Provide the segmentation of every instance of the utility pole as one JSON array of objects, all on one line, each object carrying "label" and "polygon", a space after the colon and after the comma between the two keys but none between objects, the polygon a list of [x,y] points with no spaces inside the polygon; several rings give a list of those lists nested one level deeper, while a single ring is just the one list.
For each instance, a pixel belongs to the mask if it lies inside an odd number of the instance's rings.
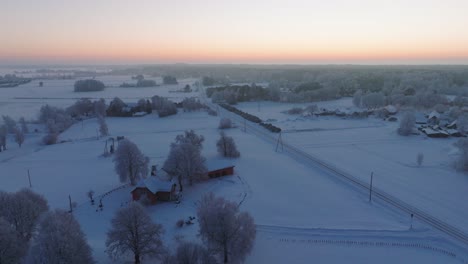
[{"label": "utility pole", "polygon": [[29,185],[31,189],[32,187],[32,186],[30,174],[30,170],[28,168],[27,173],[28,171],[28,175]]},{"label": "utility pole", "polygon": [[372,200],[372,196],[373,180],[373,171],[371,174],[370,186],[369,191],[370,189],[369,196],[369,202],[373,201]]},{"label": "utility pole", "polygon": [[413,221],[414,215],[415,214],[411,213],[411,219],[410,226],[410,230],[414,229],[413,228]]},{"label": "utility pole", "polygon": [[69,203],[70,211],[68,212],[72,213],[73,211],[71,197],[69,194]]},{"label": "utility pole", "polygon": [[281,133],[280,131],[276,146],[275,152],[278,152],[278,148],[281,143],[281,151],[283,151],[283,145]]}]

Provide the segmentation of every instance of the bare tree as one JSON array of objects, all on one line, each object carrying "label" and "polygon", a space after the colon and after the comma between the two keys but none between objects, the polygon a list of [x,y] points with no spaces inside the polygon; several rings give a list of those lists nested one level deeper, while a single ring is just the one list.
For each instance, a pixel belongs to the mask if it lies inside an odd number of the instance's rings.
[{"label": "bare tree", "polygon": [[48,263],[90,264],[95,262],[92,257],[92,252],[90,247],[87,243],[85,235],[81,229],[79,224],[71,214],[63,210],[57,210],[46,213],[41,219],[38,225],[38,232],[34,239],[28,255],[27,263],[37,264]]},{"label": "bare tree", "polygon": [[210,253],[206,248],[198,244],[191,242],[182,242],[178,247],[174,256],[168,262],[171,264],[217,264],[216,260]]},{"label": "bare tree", "polygon": [[252,217],[246,212],[239,212],[239,208],[236,203],[228,201],[221,197],[215,197],[213,193],[209,193],[203,197],[198,206],[197,211],[199,222],[199,232],[203,241],[207,244],[210,251],[217,254],[222,257],[224,263],[233,262],[242,262],[251,251],[255,240],[256,232],[254,221]]},{"label": "bare tree", "polygon": [[424,154],[422,153],[418,153],[417,156],[417,162],[418,166],[421,166],[423,162],[424,158]]},{"label": "bare tree", "polygon": [[44,197],[28,189],[23,189],[15,193],[0,193],[0,217],[3,217],[6,221],[10,223],[16,232],[18,237],[20,237],[24,241],[28,241],[31,237],[35,229],[36,222],[40,215],[49,210],[47,202]]},{"label": "bare tree", "polygon": [[190,143],[186,142],[185,143],[173,144],[172,143],[170,152],[162,168],[172,177],[177,178],[179,185],[179,191],[182,192],[183,190],[183,182],[188,181],[189,185],[193,185],[194,182],[201,180],[205,178],[207,170],[205,164],[204,166],[205,158],[201,154],[199,147]]},{"label": "bare tree", "polygon": [[12,227],[7,221],[0,217],[0,263],[20,263],[20,259],[22,258],[25,253],[25,248],[22,242],[17,237],[15,231]]},{"label": "bare tree", "polygon": [[217,128],[222,129],[227,129],[232,127],[232,123],[231,119],[227,118],[223,118],[220,120],[219,127]]},{"label": "bare tree", "polygon": [[398,132],[400,135],[407,136],[411,134],[413,130],[415,123],[416,119],[414,113],[412,112],[405,112],[402,117],[400,121],[400,126],[398,130]]},{"label": "bare tree", "polygon": [[137,185],[137,179],[146,178],[148,172],[148,168],[149,158],[144,155],[139,149],[136,144],[127,139],[121,140],[115,153],[114,161],[115,163],[115,169],[120,178],[120,181],[123,182],[130,181],[131,185]]},{"label": "bare tree", "polygon": [[104,117],[102,116],[98,116],[99,130],[99,131],[102,137],[103,136],[107,136],[109,135],[108,128],[107,124]]},{"label": "bare tree", "polygon": [[226,136],[224,132],[220,132],[220,138],[217,142],[217,147],[218,153],[224,157],[229,157],[236,158],[240,156],[240,154],[238,150],[233,138],[228,136]]},{"label": "bare tree", "polygon": [[21,127],[21,131],[24,133],[22,134],[26,134],[29,133],[29,129],[27,125],[24,117],[22,117],[19,120],[20,125]]},{"label": "bare tree", "polygon": [[24,133],[20,130],[16,128],[14,131],[15,138],[15,142],[19,145],[20,149],[25,139]]},{"label": "bare tree", "polygon": [[127,207],[123,208],[118,211],[111,222],[111,228],[107,233],[107,238],[106,242],[107,252],[111,258],[115,258],[123,256],[129,253],[134,254],[134,263],[139,264],[142,257],[147,256],[159,258],[165,251],[161,240],[161,236],[164,232],[162,226],[153,222],[148,214],[142,206],[138,203],[132,203]]}]

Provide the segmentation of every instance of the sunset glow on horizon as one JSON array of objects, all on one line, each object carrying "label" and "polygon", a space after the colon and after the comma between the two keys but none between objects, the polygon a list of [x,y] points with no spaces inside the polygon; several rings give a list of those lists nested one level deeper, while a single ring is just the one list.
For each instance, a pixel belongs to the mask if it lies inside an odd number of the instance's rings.
[{"label": "sunset glow on horizon", "polygon": [[135,1],[65,1],[53,0],[35,1],[19,0],[3,2],[0,20],[0,63],[77,62],[142,63],[172,63],[176,62],[199,63],[357,63],[394,64],[398,63],[447,64],[468,64],[468,15],[468,1],[456,0],[374,1],[370,0],[352,1],[339,0],[319,1],[294,0],[288,1],[236,1],[196,0],[154,1],[149,0]]}]

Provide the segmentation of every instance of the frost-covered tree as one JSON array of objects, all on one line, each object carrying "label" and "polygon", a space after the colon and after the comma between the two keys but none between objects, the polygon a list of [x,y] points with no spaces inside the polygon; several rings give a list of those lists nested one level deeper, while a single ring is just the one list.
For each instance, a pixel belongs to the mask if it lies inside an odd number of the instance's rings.
[{"label": "frost-covered tree", "polygon": [[29,133],[29,129],[27,125],[24,117],[22,117],[19,120],[20,125],[21,127],[21,131],[24,133],[22,134],[26,134]]},{"label": "frost-covered tree", "polygon": [[114,159],[115,165],[115,169],[119,177],[121,182],[130,181],[131,185],[136,185],[138,180],[142,178],[146,178],[148,172],[148,168],[149,158],[144,155],[139,149],[136,144],[127,139],[122,139],[119,143],[117,150],[116,150]]},{"label": "frost-covered tree", "polygon": [[175,143],[177,144],[188,143],[193,145],[200,149],[202,148],[202,143],[204,142],[204,138],[203,135],[199,135],[194,132],[194,130],[187,130],[183,133],[185,134],[178,135],[176,136]]},{"label": "frost-covered tree", "polygon": [[134,255],[134,263],[139,264],[143,257],[148,256],[157,258],[162,256],[165,252],[161,238],[161,236],[164,232],[162,226],[153,222],[151,218],[142,205],[134,202],[129,204],[128,206],[117,211],[111,222],[111,227],[107,234],[106,246],[108,255],[112,258],[116,258],[124,256],[130,253]]},{"label": "frost-covered tree", "polygon": [[398,129],[398,132],[400,135],[407,136],[411,134],[413,130],[415,123],[416,119],[414,113],[412,112],[405,112],[400,120],[400,125]]},{"label": "frost-covered tree", "polygon": [[212,255],[206,248],[201,245],[191,242],[182,242],[177,248],[174,256],[172,256],[170,261],[167,261],[171,264],[215,264],[217,263],[216,259]]},{"label": "frost-covered tree", "polygon": [[464,113],[465,114],[461,114],[457,119],[457,127],[459,131],[463,134],[466,134],[468,131],[468,114]]},{"label": "frost-covered tree", "polygon": [[219,127],[217,128],[222,129],[227,129],[232,127],[232,123],[231,119],[227,118],[223,118],[220,120]]},{"label": "frost-covered tree", "polygon": [[358,90],[354,93],[353,100],[353,104],[357,107],[361,107],[362,98],[363,94],[362,95],[362,90]]},{"label": "frost-covered tree", "polygon": [[8,133],[14,133],[14,131],[16,128],[16,121],[9,116],[5,115],[2,115],[3,121],[7,129]]},{"label": "frost-covered tree", "polygon": [[209,250],[221,257],[224,263],[233,262],[243,262],[252,249],[256,235],[256,230],[253,218],[246,212],[239,212],[239,208],[236,203],[228,201],[221,197],[215,197],[213,193],[209,193],[202,198],[197,208],[197,212],[199,223],[199,232],[202,239],[207,245]]},{"label": "frost-covered tree", "polygon": [[104,99],[101,98],[101,99],[94,102],[94,113],[96,116],[100,116],[105,117],[106,115],[106,109],[107,107]]},{"label": "frost-covered tree", "polygon": [[185,98],[182,102],[182,106],[184,110],[184,111],[188,112],[195,111],[202,109],[205,107],[198,99],[194,98]]},{"label": "frost-covered tree", "polygon": [[0,217],[3,217],[6,221],[10,223],[16,232],[18,237],[26,241],[30,239],[35,229],[36,222],[42,214],[48,211],[49,209],[47,202],[43,196],[35,193],[29,189],[23,189],[15,193],[0,193]]},{"label": "frost-covered tree", "polygon": [[194,182],[199,181],[205,178],[207,170],[205,164],[205,158],[201,154],[200,148],[195,145],[188,142],[180,142],[182,143],[172,144],[170,152],[162,168],[172,177],[178,180],[179,187],[179,191],[183,192],[183,186],[184,182],[188,182],[192,186]]},{"label": "frost-covered tree", "polygon": [[463,138],[459,140],[454,144],[459,150],[459,157],[455,163],[455,165],[458,170],[465,171],[465,172],[468,171],[468,139],[464,138]]},{"label": "frost-covered tree", "polygon": [[10,264],[21,263],[20,260],[25,253],[25,247],[23,243],[18,239],[15,231],[12,227],[12,225],[2,218],[0,216],[0,263]]},{"label": "frost-covered tree", "polygon": [[102,116],[98,116],[99,130],[101,136],[108,136],[109,134],[108,127],[104,117]]},{"label": "frost-covered tree", "polygon": [[23,131],[22,133],[22,130],[16,128],[14,131],[15,141],[19,146],[21,149],[21,147],[24,142],[25,138]]},{"label": "frost-covered tree", "polygon": [[39,222],[38,227],[38,231],[33,240],[27,259],[27,263],[36,264],[50,263],[55,264],[65,263],[70,264],[88,264],[95,263],[92,257],[92,252],[90,247],[87,243],[85,235],[81,229],[79,224],[71,214],[63,210],[57,210],[44,214]]},{"label": "frost-covered tree", "polygon": [[220,137],[216,144],[217,146],[218,153],[224,157],[236,158],[240,156],[240,154],[233,138],[228,136],[223,132],[220,132]]},{"label": "frost-covered tree", "polygon": [[361,105],[365,107],[374,109],[376,108],[385,106],[385,97],[382,93],[378,92],[374,92],[370,93],[363,95],[361,101]]}]

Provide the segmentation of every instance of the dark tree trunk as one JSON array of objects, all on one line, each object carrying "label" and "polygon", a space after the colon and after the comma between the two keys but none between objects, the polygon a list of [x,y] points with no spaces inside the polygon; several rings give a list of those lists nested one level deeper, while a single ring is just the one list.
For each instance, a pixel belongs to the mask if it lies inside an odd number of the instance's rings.
[{"label": "dark tree trunk", "polygon": [[227,245],[225,242],[224,247],[224,263],[228,263],[228,254]]},{"label": "dark tree trunk", "polygon": [[183,190],[182,180],[181,176],[178,176],[179,190],[179,192],[182,192]]},{"label": "dark tree trunk", "polygon": [[135,254],[134,258],[135,256],[135,264],[140,264],[141,263],[140,260],[140,255],[139,254]]}]

